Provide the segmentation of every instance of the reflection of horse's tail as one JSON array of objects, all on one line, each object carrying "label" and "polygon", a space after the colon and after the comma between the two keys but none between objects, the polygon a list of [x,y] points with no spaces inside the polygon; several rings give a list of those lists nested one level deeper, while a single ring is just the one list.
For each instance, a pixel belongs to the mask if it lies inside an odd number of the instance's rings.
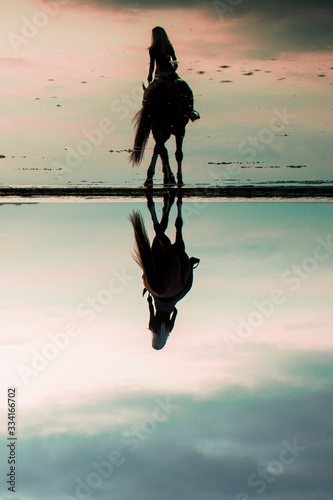
[{"label": "reflection of horse's tail", "polygon": [[133,121],[135,124],[135,128],[136,132],[135,137],[133,150],[130,155],[129,160],[134,165],[139,165],[142,161],[147,141],[149,137],[150,131],[149,115],[148,108],[147,104],[145,103],[142,108],[134,117]]},{"label": "reflection of horse's tail", "polygon": [[156,280],[156,276],[153,264],[152,257],[151,248],[149,238],[145,227],[144,222],[142,215],[140,211],[134,211],[130,214],[129,219],[133,227],[135,240],[135,248],[133,257],[136,262],[143,271],[146,276],[149,283],[154,283]]}]

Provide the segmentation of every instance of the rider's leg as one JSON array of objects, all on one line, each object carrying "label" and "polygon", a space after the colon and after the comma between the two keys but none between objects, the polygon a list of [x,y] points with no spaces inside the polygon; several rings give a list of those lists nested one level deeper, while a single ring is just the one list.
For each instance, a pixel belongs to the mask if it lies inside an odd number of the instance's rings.
[{"label": "rider's leg", "polygon": [[194,109],[194,98],[192,90],[185,80],[180,79],[176,81],[178,84],[182,85],[183,88],[187,99],[187,104],[189,111],[189,118],[193,121],[200,119],[200,114],[196,111]]}]

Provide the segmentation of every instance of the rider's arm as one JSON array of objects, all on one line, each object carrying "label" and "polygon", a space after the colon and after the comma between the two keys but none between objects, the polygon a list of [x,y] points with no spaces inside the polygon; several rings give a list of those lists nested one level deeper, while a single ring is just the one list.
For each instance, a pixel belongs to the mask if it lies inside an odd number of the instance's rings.
[{"label": "rider's arm", "polygon": [[175,71],[176,69],[177,71],[178,65],[177,58],[173,47],[171,44],[170,51],[170,55],[173,62],[174,60],[173,66]]},{"label": "rider's arm", "polygon": [[150,84],[153,78],[153,74],[155,65],[155,58],[153,54],[151,49],[149,50],[150,60],[149,71],[147,79],[149,84]]}]

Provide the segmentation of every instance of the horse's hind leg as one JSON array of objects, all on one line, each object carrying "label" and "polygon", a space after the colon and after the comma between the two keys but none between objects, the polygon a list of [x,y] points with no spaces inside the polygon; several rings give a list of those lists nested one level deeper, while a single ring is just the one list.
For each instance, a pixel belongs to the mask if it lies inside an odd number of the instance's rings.
[{"label": "horse's hind leg", "polygon": [[153,177],[155,173],[156,164],[158,157],[158,152],[156,151],[156,147],[155,145],[154,152],[151,161],[147,171],[147,176],[146,180],[144,184],[146,186],[151,186],[153,183]]},{"label": "horse's hind leg", "polygon": [[159,223],[156,212],[155,205],[153,198],[152,192],[151,191],[147,191],[146,193],[147,205],[149,211],[151,215],[152,221],[155,229],[155,227],[160,224]]},{"label": "horse's hind leg", "polygon": [[175,178],[170,166],[169,162],[169,158],[167,149],[164,144],[161,148],[160,154],[162,162],[163,176],[163,181],[165,185],[170,184],[175,184],[176,182]]},{"label": "horse's hind leg", "polygon": [[[152,220],[154,227],[155,233],[158,240],[160,240],[164,234],[167,228],[169,220],[169,216],[171,208],[174,202],[175,196],[167,194],[164,197],[164,203],[163,205],[161,221],[159,222],[157,217],[154,200],[153,201],[153,196],[151,192],[147,192],[146,195],[147,202],[147,206],[151,215]],[[168,246],[170,243],[169,238],[168,240]],[[164,240],[161,241],[162,247]]]},{"label": "horse's hind leg", "polygon": [[178,185],[183,185],[182,168],[183,153],[182,149],[183,141],[185,134],[185,128],[184,128],[177,133],[176,138],[176,150],[175,155],[177,163],[177,181]]},{"label": "horse's hind leg", "polygon": [[163,173],[163,182],[165,185],[170,184],[176,184],[175,178],[171,169],[169,162],[169,158],[168,151],[165,144],[170,137],[171,131],[167,128],[162,129],[158,135],[154,136],[156,141],[156,146],[159,153],[161,157]]},{"label": "horse's hind leg", "polygon": [[162,216],[160,224],[161,229],[164,233],[166,230],[168,225],[170,212],[172,207],[175,200],[175,195],[172,191],[172,193],[168,192],[168,193],[164,195],[164,203],[162,211]]},{"label": "horse's hind leg", "polygon": [[183,239],[182,230],[183,225],[182,212],[182,195],[179,191],[178,195],[177,204],[177,215],[175,223],[176,231],[176,237],[175,242],[178,248],[185,251],[185,244]]}]

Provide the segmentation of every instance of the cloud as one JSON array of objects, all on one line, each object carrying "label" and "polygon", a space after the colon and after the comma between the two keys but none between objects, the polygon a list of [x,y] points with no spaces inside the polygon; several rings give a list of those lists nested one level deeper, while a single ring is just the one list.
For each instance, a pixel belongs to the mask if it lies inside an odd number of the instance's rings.
[{"label": "cloud", "polygon": [[305,2],[304,5],[299,2],[293,2],[289,4],[286,2],[281,2],[277,8],[278,3],[268,3],[261,6],[258,1],[256,8],[250,9],[246,1],[244,6],[235,16],[244,22],[238,27],[245,32],[251,39],[259,41],[259,49],[254,49],[254,55],[260,55],[269,57],[284,51],[294,51],[303,50],[307,51],[326,50],[332,50],[333,3],[329,5],[324,1],[316,3],[314,2]]},{"label": "cloud", "polygon": [[180,0],[182,1],[174,0],[169,0],[158,2],[151,0],[138,1],[132,0],[127,0],[123,1],[119,0],[77,0],[77,4],[87,4],[107,6],[112,7],[116,6],[125,7],[129,7],[134,9],[157,8],[173,8],[177,7],[181,8],[206,7],[207,3],[199,0]]},{"label": "cloud", "polygon": [[333,5],[331,0],[319,0],[315,2],[312,0],[283,0],[267,2],[267,0],[213,0],[209,1],[195,0],[166,0],[156,3],[156,0],[145,0],[141,1],[129,0],[76,0],[78,4],[92,4],[112,7],[119,6],[123,8],[130,7],[137,10],[141,9],[152,8],[156,9],[163,8],[182,8],[199,9],[219,13],[228,17],[242,17],[250,14],[275,20],[281,18],[291,18],[294,16],[305,17],[313,14],[313,12],[321,12],[324,20],[327,13],[333,14]]},{"label": "cloud", "polygon": [[286,0],[268,2],[264,0],[241,0],[237,2],[229,0],[194,1],[188,0],[166,0],[157,3],[153,0],[146,0],[139,2],[132,0],[90,0],[83,2],[77,0],[78,4],[90,3],[97,6],[119,8],[123,10],[127,8],[137,12],[137,15],[144,15],[144,9],[187,9],[200,11],[214,22],[221,22],[221,30],[227,30],[229,21],[237,22],[232,29],[242,35],[245,43],[256,41],[260,41],[260,47],[252,49],[252,56],[268,58],[275,56],[284,51],[299,50],[332,50],[333,3],[329,0],[320,0],[316,2],[297,0],[290,1]]},{"label": "cloud", "polygon": [[[236,2],[225,0],[225,4],[234,5],[234,8],[226,11],[235,16],[241,16],[251,14],[261,15],[265,17],[269,17],[275,19],[282,17],[290,17],[296,15],[302,16],[307,15],[315,10],[329,10],[332,14],[333,10],[333,6],[331,0],[318,0],[317,2],[313,2],[313,0],[275,0],[268,2],[265,0],[240,0]],[[223,1],[216,0],[215,4],[218,5],[223,3]]]},{"label": "cloud", "polygon": [[[231,7],[226,11],[237,15],[246,12],[263,12],[268,13],[274,17],[283,11],[287,11],[291,14],[297,11],[305,12],[312,9],[315,5],[320,8],[328,8],[333,10],[333,6],[331,0],[318,0],[316,3],[311,0],[274,0],[270,2],[266,0],[220,0],[216,0],[216,4],[224,5]],[[131,0],[77,0],[78,3],[85,4],[100,4],[112,6],[117,5],[128,5],[137,8],[153,7],[157,8],[161,8],[177,6],[182,7],[198,7],[205,8],[215,1],[195,0],[166,0],[156,3],[155,0],[145,0],[141,1]]]},{"label": "cloud", "polygon": [[[74,434],[60,433],[43,437],[38,435],[28,438],[20,437],[20,491],[23,499],[31,497],[37,500],[47,497],[51,500],[61,498],[64,493],[75,496],[75,487],[78,479],[87,485],[88,475],[98,470],[91,463],[105,463],[111,452],[118,451],[123,459],[121,465],[115,467],[110,477],[102,479],[98,488],[92,488],[93,498],[104,500],[115,498],[145,500],[179,498],[190,498],[194,500],[222,498],[226,500],[234,500],[243,491],[251,497],[257,496],[255,488],[248,484],[248,478],[253,474],[257,475],[260,464],[266,469],[273,460],[278,460],[286,442],[303,449],[294,460],[285,466],[280,475],[268,477],[275,480],[266,484],[265,500],[280,498],[291,500],[330,499],[333,483],[330,465],[333,459],[331,414],[332,410],[332,391],[328,389],[314,390],[287,386],[283,388],[276,386],[262,388],[257,391],[234,388],[203,399],[185,395],[172,397],[172,402],[178,406],[166,421],[158,423],[153,431],[143,431],[143,436],[137,448],[133,451],[121,438],[125,425],[111,425],[108,431],[92,434],[87,426],[87,433]],[[146,418],[150,417],[157,395],[144,395],[143,400],[146,406]],[[126,404],[125,398],[121,397],[120,404]],[[146,421],[139,418],[137,425]],[[299,367],[301,371],[306,370],[305,366]]]}]

